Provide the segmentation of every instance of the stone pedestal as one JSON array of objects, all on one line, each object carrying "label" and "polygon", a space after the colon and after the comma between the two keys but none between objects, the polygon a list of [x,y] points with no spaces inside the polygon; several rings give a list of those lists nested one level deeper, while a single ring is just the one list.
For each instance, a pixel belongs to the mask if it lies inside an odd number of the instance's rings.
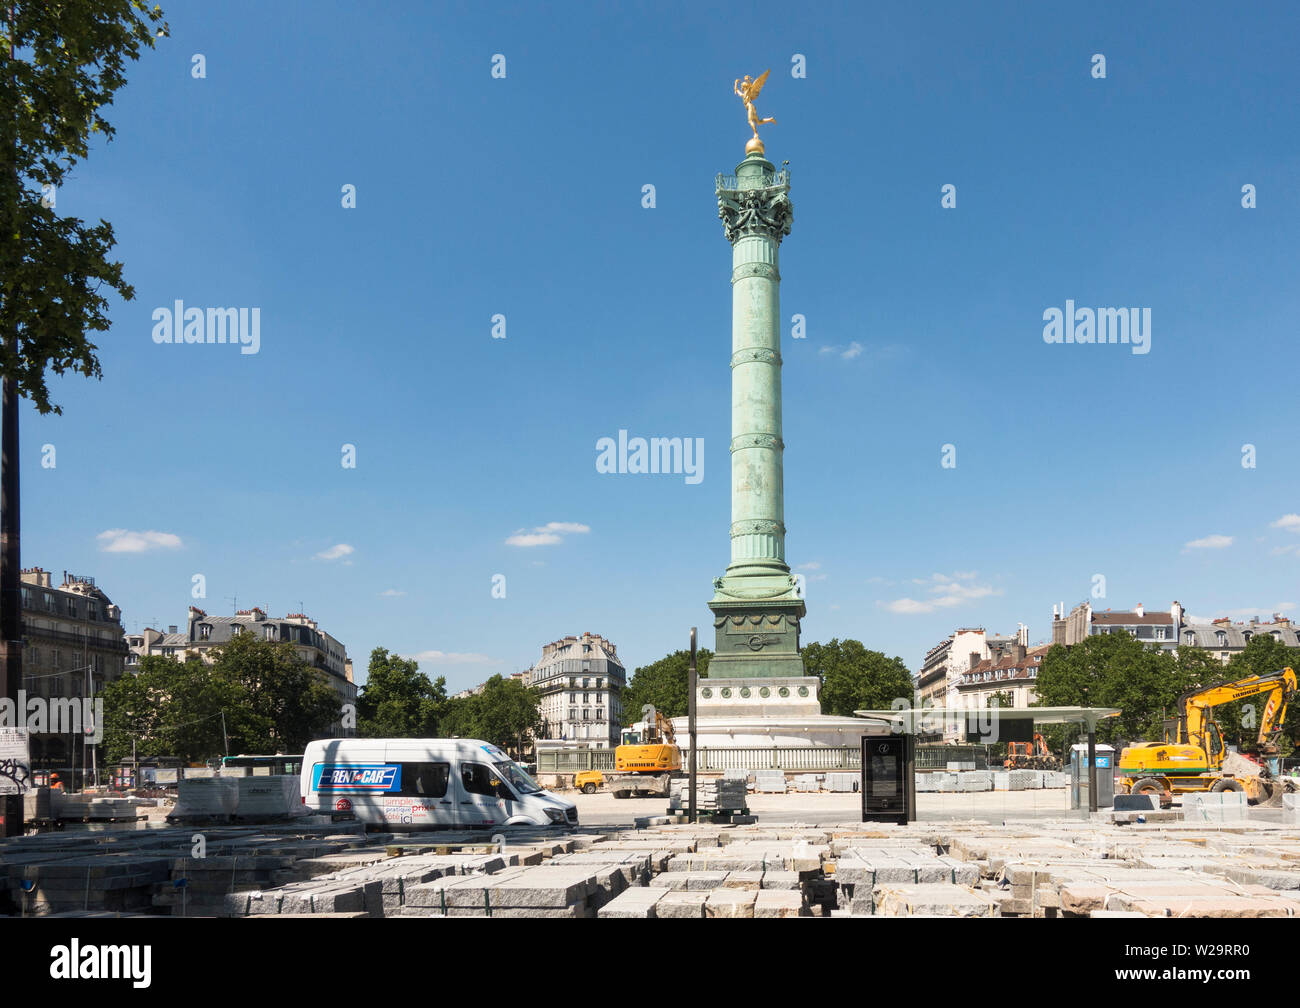
[{"label": "stone pedestal", "polygon": [[[701,718],[782,718],[820,716],[819,681],[816,677],[750,676],[729,678],[711,677],[700,680],[697,692],[697,716]],[[717,666],[715,658],[710,664],[711,673]]]},{"label": "stone pedestal", "polygon": [[[718,661],[715,657],[709,664],[710,677],[700,680],[697,689],[697,739],[701,749],[769,748],[822,746],[833,747],[858,747],[863,736],[888,732],[886,727],[859,718],[822,715],[819,700],[819,681],[816,677],[751,675],[724,678],[713,676]],[[688,718],[673,719],[680,743],[684,742],[688,732]]]}]

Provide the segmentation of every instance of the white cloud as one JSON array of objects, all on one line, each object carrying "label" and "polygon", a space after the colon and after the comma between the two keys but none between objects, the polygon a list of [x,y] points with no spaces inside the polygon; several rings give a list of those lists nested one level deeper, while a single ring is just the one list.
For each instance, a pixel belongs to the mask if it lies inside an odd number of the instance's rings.
[{"label": "white cloud", "polygon": [[355,552],[354,547],[344,543],[340,543],[316,554],[314,558],[322,560],[331,561],[346,558]]},{"label": "white cloud", "polygon": [[1235,537],[1215,534],[1187,542],[1184,546],[1183,552],[1195,549],[1221,549],[1232,545]]},{"label": "white cloud", "polygon": [[955,572],[952,576],[936,573],[927,578],[914,578],[910,580],[915,584],[928,586],[931,598],[919,600],[907,596],[884,604],[887,611],[898,614],[907,615],[932,613],[940,609],[955,607],[971,601],[1002,594],[1000,590],[988,585],[962,582],[972,582],[978,572]]},{"label": "white cloud", "polygon": [[857,341],[851,341],[846,347],[839,345],[828,345],[820,347],[818,352],[822,355],[838,355],[841,359],[850,360],[861,356],[865,349],[862,344]]},{"label": "white cloud", "polygon": [[821,568],[820,562],[812,561],[810,562],[799,565],[796,569],[801,570],[815,571]]},{"label": "white cloud", "polygon": [[507,538],[506,544],[518,547],[529,547],[558,544],[563,541],[560,536],[552,533],[525,533],[521,530]]},{"label": "white cloud", "polygon": [[183,546],[182,540],[175,534],[150,530],[138,532],[121,529],[111,529],[98,534],[97,538],[101,544],[100,549],[105,552],[124,553],[138,553],[156,549],[177,549]]},{"label": "white cloud", "polygon": [[530,530],[519,529],[505,540],[506,545],[521,547],[531,547],[557,544],[563,542],[564,535],[590,533],[590,526],[574,522],[550,522],[542,526],[535,527]]},{"label": "white cloud", "polygon": [[1283,516],[1269,525],[1273,528],[1281,528],[1293,532],[1300,533],[1300,514],[1290,513]]},{"label": "white cloud", "polygon": [[405,596],[406,592],[394,589],[388,589],[381,593],[381,597],[387,597],[392,598]]},{"label": "white cloud", "polygon": [[426,650],[413,655],[407,656],[421,664],[436,665],[452,665],[465,664],[484,665],[503,664],[502,660],[478,653],[451,653],[438,650]]},{"label": "white cloud", "polygon": [[1300,552],[1300,544],[1293,543],[1274,548],[1269,552],[1273,555],[1283,555],[1295,552]]},{"label": "white cloud", "polygon": [[921,614],[933,612],[936,606],[926,602],[922,602],[909,598],[901,598],[888,603],[884,606],[888,611],[898,614]]}]

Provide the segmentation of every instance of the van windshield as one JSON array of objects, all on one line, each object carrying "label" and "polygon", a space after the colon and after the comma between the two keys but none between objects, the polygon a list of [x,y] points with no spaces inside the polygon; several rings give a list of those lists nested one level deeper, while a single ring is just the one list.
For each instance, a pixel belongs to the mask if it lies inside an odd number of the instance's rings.
[{"label": "van windshield", "polygon": [[502,761],[495,764],[498,771],[508,784],[521,794],[529,794],[541,792],[543,790],[532,777],[517,764],[511,761]]}]

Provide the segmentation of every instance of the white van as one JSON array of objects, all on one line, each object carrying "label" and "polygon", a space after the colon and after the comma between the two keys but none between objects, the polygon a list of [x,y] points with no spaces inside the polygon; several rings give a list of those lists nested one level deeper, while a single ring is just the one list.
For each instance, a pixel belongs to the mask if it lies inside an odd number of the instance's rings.
[{"label": "white van", "polygon": [[303,756],[300,791],[307,809],[317,813],[350,812],[365,824],[397,831],[436,828],[476,829],[518,825],[575,826],[578,821],[576,805],[542,789],[525,770],[494,745],[474,739],[330,739],[309,742]]}]

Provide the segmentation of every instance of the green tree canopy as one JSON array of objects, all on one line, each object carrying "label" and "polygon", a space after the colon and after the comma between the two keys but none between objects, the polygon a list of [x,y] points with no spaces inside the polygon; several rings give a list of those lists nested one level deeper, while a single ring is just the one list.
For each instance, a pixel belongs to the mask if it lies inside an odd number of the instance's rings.
[{"label": "green tree canopy", "polygon": [[[689,704],[689,691],[688,686],[690,653],[686,650],[678,650],[649,665],[636,668],[626,684],[621,697],[622,719],[624,727],[637,723],[641,718],[644,705],[653,705],[658,712],[669,718],[687,716]],[[706,649],[697,649],[697,673],[700,678],[707,678],[707,671],[712,652]]]},{"label": "green tree canopy", "polygon": [[252,737],[245,741],[245,751],[262,752],[302,752],[307,742],[327,731],[332,723],[340,721],[341,703],[326,674],[303,661],[291,643],[269,641],[249,633],[241,633],[213,649],[213,682],[227,681],[242,688],[242,703],[247,709]]},{"label": "green tree canopy", "polygon": [[300,753],[310,739],[324,735],[340,715],[339,697],[323,674],[300,659],[291,644],[266,641],[243,633],[213,651],[211,664],[193,656],[181,662],[166,656],[142,657],[137,672],[121,676],[104,690],[105,745],[110,762],[130,758],[134,738],[138,757],[170,756],[197,763],[224,753]]},{"label": "green tree canopy", "polygon": [[367,679],[358,696],[358,734],[365,737],[380,738],[421,738],[438,737],[442,732],[441,724],[447,712],[448,702],[444,676],[431,681],[426,674],[419,672],[418,663],[380,647],[373,650],[370,657]]},{"label": "green tree canopy", "polygon": [[517,680],[496,675],[485,682],[480,693],[449,700],[444,731],[450,736],[481,739],[518,754],[522,752],[528,734],[537,730],[541,723],[539,694]]},{"label": "green tree canopy", "polygon": [[1122,712],[1117,718],[1100,721],[1097,735],[1101,741],[1160,739],[1163,735],[1163,720],[1172,714],[1178,697],[1193,685],[1198,685],[1205,670],[1203,659],[1193,655],[1184,665],[1168,651],[1147,647],[1127,633],[1093,635],[1072,646],[1053,645],[1044,656],[1037,677],[1038,706],[1116,707]]},{"label": "green tree canopy", "polygon": [[805,671],[821,680],[821,705],[824,714],[849,717],[858,709],[890,709],[898,699],[906,700],[907,706],[912,706],[914,691],[912,674],[900,657],[890,658],[880,652],[868,650],[860,641],[833,639],[825,644],[814,642],[802,648]]},{"label": "green tree canopy", "polygon": [[104,220],[91,227],[82,220],[57,214],[57,191],[76,162],[87,155],[92,134],[111,139],[115,131],[102,112],[125,82],[124,65],[166,32],[161,10],[138,0],[10,0],[0,8],[0,110],[0,295],[0,375],[15,380],[18,394],[31,399],[40,413],[61,412],[50,400],[45,372],[102,375],[95,345],[86,334],[108,330],[106,289],[130,301],[135,291],[123,280],[122,265],[106,258],[115,243],[113,228]]},{"label": "green tree canopy", "polygon": [[182,661],[154,654],[140,659],[138,670],[115,680],[104,689],[105,745],[109,761],[126,760],[134,754],[141,759],[159,756],[176,757],[187,763],[201,762],[225,751],[225,741],[228,736],[232,752],[257,751],[244,743],[264,737],[267,724],[248,707],[244,688],[194,656]]},{"label": "green tree canopy", "polygon": [[[1286,646],[1266,632],[1257,632],[1242,651],[1234,654],[1226,666],[1220,666],[1218,675],[1206,681],[1221,681],[1234,680],[1251,674],[1266,675],[1290,667],[1300,675],[1300,649]],[[1215,718],[1221,725],[1225,738],[1235,741],[1243,749],[1253,748],[1256,742],[1263,712],[1264,697],[1258,696],[1215,709]],[[1284,755],[1293,751],[1300,736],[1300,697],[1291,697],[1284,720],[1279,744]]]}]

